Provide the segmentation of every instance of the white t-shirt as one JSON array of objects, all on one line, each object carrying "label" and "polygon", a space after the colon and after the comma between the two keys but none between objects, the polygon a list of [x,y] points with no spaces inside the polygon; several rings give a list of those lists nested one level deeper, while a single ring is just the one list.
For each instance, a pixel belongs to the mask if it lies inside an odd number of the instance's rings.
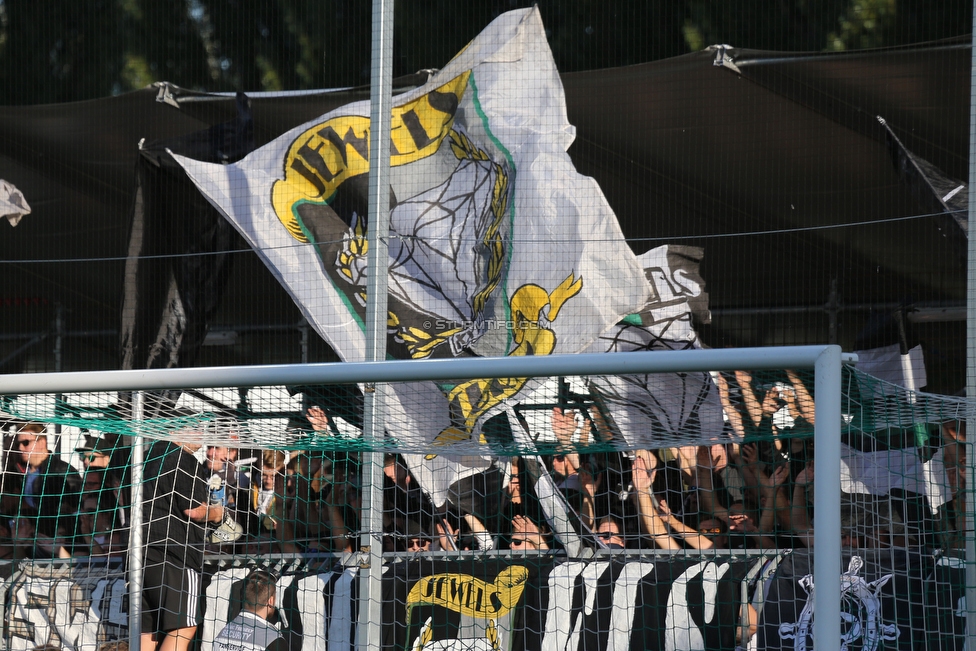
[{"label": "white t-shirt", "polygon": [[243,611],[223,628],[214,641],[213,651],[259,651],[285,649],[286,645],[280,632],[273,624],[249,611]]}]

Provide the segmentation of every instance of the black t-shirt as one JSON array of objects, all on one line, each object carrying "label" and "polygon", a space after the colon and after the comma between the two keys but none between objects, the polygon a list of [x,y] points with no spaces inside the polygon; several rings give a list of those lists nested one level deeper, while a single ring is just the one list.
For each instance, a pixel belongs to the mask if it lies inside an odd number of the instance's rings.
[{"label": "black t-shirt", "polygon": [[205,525],[191,520],[184,511],[208,502],[209,494],[205,468],[188,450],[167,441],[155,441],[147,453],[144,468],[143,510],[145,521],[145,543],[151,550],[164,555],[171,561],[202,570],[205,535]]},{"label": "black t-shirt", "polygon": [[68,525],[70,534],[70,523],[65,520],[66,516],[77,511],[81,500],[82,486],[81,476],[66,463],[58,458],[52,453],[47,460],[38,470],[40,476],[35,490],[38,508],[38,531],[52,537],[57,535],[58,524]]}]

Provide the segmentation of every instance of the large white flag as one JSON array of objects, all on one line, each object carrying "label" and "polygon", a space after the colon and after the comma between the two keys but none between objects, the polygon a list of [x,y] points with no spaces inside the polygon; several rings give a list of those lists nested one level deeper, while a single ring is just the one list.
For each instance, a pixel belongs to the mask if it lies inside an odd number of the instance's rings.
[{"label": "large white flag", "polygon": [[[566,152],[575,135],[567,119],[564,94],[537,8],[503,13],[423,87],[396,97],[392,113],[389,266],[389,354],[400,359],[469,356],[542,355],[580,352],[617,321],[646,303],[648,289],[640,266],[624,240],[615,217],[595,181],[577,173]],[[198,188],[240,231],[299,305],[308,320],[346,362],[365,359],[365,330],[369,103],[361,102],[343,107],[294,129],[233,165],[222,166],[176,157]],[[526,388],[526,378],[442,384],[423,413],[406,413],[407,422],[396,423],[399,444],[420,451],[452,452],[450,448],[476,439],[480,425]],[[430,427],[424,418],[436,411],[449,415],[448,427]],[[397,385],[397,396],[412,387]]]}]

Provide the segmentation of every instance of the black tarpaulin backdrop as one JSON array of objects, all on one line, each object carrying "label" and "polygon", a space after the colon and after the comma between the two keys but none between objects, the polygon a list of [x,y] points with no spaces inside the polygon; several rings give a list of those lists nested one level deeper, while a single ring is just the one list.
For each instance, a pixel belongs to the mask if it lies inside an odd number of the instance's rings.
[{"label": "black tarpaulin backdrop", "polygon": [[245,246],[237,231],[201,196],[169,154],[172,151],[212,163],[236,162],[254,149],[253,123],[246,97],[242,94],[236,98],[238,115],[232,120],[199,132],[143,146],[137,164],[135,199],[133,205],[121,311],[122,368],[162,368],[190,366],[205,337],[207,326],[223,295],[230,269],[227,251],[238,250]]},{"label": "black tarpaulin backdrop", "polygon": [[[944,183],[967,179],[970,51],[968,39],[912,47],[834,54],[788,54],[720,48],[630,67],[563,75],[570,120],[578,130],[570,152],[579,171],[597,178],[635,252],[666,243],[702,246],[713,320],[702,336],[712,346],[825,343],[825,329],[795,327],[780,318],[763,318],[761,327],[741,314],[824,306],[834,286],[845,305],[912,304],[961,305],[965,300],[965,234],[959,219],[918,190],[926,185],[905,171],[905,160],[919,160]],[[23,190],[34,211],[15,228],[0,223],[0,258],[4,263],[0,299],[7,307],[0,336],[27,335],[49,329],[54,305],[64,306],[73,330],[119,331],[124,287],[146,286],[124,282],[141,142],[171,141],[238,118],[235,97],[186,92],[163,85],[103,100],[58,105],[0,108],[0,176]],[[300,314],[253,253],[233,255],[224,295],[202,296],[208,323],[240,328],[297,323]],[[365,89],[330,92],[251,96],[254,146],[338,106],[368,96]],[[963,328],[941,333],[933,346],[947,352],[964,349]],[[953,389],[963,384],[962,366],[958,363],[935,387]],[[122,363],[93,358],[71,360],[70,369],[104,367]],[[851,317],[837,340],[849,349],[859,327]],[[239,362],[266,362],[268,352],[242,351]],[[4,359],[3,373],[23,370],[15,354]],[[185,232],[185,216],[170,215],[172,232]],[[419,75],[397,82],[405,89],[424,79]],[[889,128],[907,155],[889,146]],[[194,350],[183,348],[181,365],[194,359]],[[52,309],[18,311],[23,303]],[[144,350],[132,365],[148,364]],[[172,274],[165,263],[151,273]]]}]

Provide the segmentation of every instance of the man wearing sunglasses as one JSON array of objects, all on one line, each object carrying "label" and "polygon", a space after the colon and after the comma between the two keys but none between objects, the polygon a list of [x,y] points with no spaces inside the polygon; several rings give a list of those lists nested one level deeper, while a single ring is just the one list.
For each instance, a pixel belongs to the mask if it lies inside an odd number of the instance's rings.
[{"label": "man wearing sunglasses", "polygon": [[516,515],[512,520],[512,530],[510,538],[510,550],[517,551],[548,550],[549,548],[546,538],[548,532],[545,526],[538,524],[524,515]]},{"label": "man wearing sunglasses", "polygon": [[608,515],[598,519],[596,534],[609,549],[625,549],[626,545],[622,532],[622,524],[619,518],[612,515]]},{"label": "man wearing sunglasses", "polygon": [[104,469],[108,467],[110,462],[113,445],[105,439],[91,435],[86,435],[84,444],[74,449],[79,453],[85,470],[94,469]]},{"label": "man wearing sunglasses", "polygon": [[711,545],[700,544],[699,548],[703,549],[712,548],[726,549],[729,545],[728,527],[725,522],[717,518],[710,518],[699,522],[698,531],[699,537],[707,539]]},{"label": "man wearing sunglasses", "polygon": [[281,633],[276,626],[269,621],[276,608],[276,580],[269,572],[262,570],[254,570],[245,581],[243,610],[221,630],[214,641],[213,647],[214,651],[286,651],[287,645]]},{"label": "man wearing sunglasses", "polygon": [[406,547],[408,552],[417,553],[430,551],[431,540],[429,538],[417,537],[412,537],[407,539]]},{"label": "man wearing sunglasses", "polygon": [[420,524],[412,520],[408,520],[406,526],[405,543],[406,551],[413,553],[431,552],[432,537]]},{"label": "man wearing sunglasses", "polygon": [[42,423],[27,423],[18,432],[14,440],[14,458],[17,470],[23,473],[23,499],[28,513],[38,515],[37,528],[39,532],[52,537],[57,535],[58,522],[62,513],[72,513],[78,510],[82,488],[82,477],[65,462],[49,450],[46,429]]}]

